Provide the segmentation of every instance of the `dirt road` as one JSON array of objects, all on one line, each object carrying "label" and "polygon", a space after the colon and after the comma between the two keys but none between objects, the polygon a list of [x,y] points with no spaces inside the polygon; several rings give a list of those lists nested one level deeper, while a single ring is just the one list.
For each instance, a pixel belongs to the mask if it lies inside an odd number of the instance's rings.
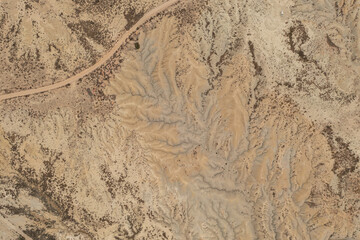
[{"label": "dirt road", "polygon": [[0,95],[0,101],[16,97],[24,96],[43,92],[48,91],[59,88],[71,83],[75,82],[80,79],[92,72],[101,66],[118,50],[121,45],[125,43],[128,37],[133,33],[142,25],[152,17],[163,11],[176,3],[180,2],[180,0],[169,0],[169,1],[153,9],[147,13],[119,39],[109,52],[104,55],[100,60],[93,65],[79,73],[65,80],[46,86],[34,89],[30,89],[8,94]]},{"label": "dirt road", "polygon": [[[16,226],[14,225],[0,214],[0,222],[1,222],[8,227],[8,230],[12,230],[18,234],[23,237],[23,239],[27,240],[31,240],[33,239],[28,236],[21,230]],[[1,240],[2,239],[0,235]]]}]

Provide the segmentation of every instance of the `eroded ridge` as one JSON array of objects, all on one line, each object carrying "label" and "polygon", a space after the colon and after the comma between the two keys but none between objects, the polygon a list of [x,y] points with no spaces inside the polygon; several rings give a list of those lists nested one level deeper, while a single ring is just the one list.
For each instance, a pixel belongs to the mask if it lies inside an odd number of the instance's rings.
[{"label": "eroded ridge", "polygon": [[[103,65],[77,82],[76,86],[58,89],[49,94],[40,94],[12,100],[0,106],[0,210],[1,217],[0,232],[7,239],[31,238],[40,239],[213,239],[320,239],[324,240],[347,239],[360,239],[359,173],[359,102],[357,82],[357,42],[356,14],[359,8],[356,1],[274,1],[210,0],[181,2],[145,24],[128,38],[128,42]],[[128,11],[127,15],[140,16],[138,11]]]},{"label": "eroded ridge", "polygon": [[77,81],[95,70],[104,64],[111,58],[120,47],[121,45],[125,43],[129,36],[134,33],[137,29],[152,17],[171,6],[181,0],[170,0],[159,6],[153,9],[147,13],[132,26],[129,30],[125,32],[112,48],[109,52],[108,52],[93,65],[77,74],[65,80],[46,86],[34,89],[25,90],[23,91],[6,94],[0,96],[0,101],[5,100],[11,98],[29,95],[43,92],[48,91],[62,87]]}]

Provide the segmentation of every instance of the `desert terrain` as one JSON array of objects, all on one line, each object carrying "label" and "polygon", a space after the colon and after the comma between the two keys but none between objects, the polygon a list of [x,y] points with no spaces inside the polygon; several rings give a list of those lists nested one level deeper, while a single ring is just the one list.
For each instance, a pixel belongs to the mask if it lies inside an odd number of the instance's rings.
[{"label": "desert terrain", "polygon": [[134,0],[1,0],[0,5],[0,240],[32,239],[167,240],[234,240],[268,239],[291,240],[360,240],[360,2],[353,0]]}]

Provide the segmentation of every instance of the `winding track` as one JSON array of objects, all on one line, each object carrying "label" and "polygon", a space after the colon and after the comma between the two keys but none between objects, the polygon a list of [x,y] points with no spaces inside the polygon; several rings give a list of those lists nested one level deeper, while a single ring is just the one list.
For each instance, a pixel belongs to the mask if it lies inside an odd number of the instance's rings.
[{"label": "winding track", "polygon": [[179,0],[170,0],[165,3],[151,10],[147,13],[135,24],[126,32],[121,37],[111,49],[111,50],[99,59],[95,64],[75,75],[65,80],[46,86],[33,89],[24,90],[19,92],[1,95],[0,97],[0,101],[12,98],[34,94],[35,94],[59,88],[71,83],[75,82],[80,79],[92,72],[101,66],[119,49],[121,45],[125,43],[128,37],[133,33],[142,25],[152,17],[163,11],[169,7],[181,1]]}]

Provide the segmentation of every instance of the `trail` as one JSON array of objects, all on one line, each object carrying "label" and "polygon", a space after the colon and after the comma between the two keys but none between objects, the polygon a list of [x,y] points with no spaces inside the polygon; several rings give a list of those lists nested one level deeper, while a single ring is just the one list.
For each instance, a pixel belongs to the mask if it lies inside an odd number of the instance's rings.
[{"label": "trail", "polygon": [[34,94],[52,90],[56,89],[75,82],[80,79],[92,72],[107,62],[115,53],[121,46],[121,45],[125,43],[129,36],[134,33],[137,29],[152,17],[163,11],[169,7],[181,1],[179,0],[169,0],[169,1],[151,10],[147,13],[135,24],[126,32],[121,37],[112,48],[110,51],[103,56],[93,65],[79,73],[65,80],[46,86],[33,89],[30,89],[8,94],[0,95],[0,101],[12,98]]},{"label": "trail", "polygon": [[0,214],[0,222],[2,222],[9,227],[9,229],[13,230],[14,231],[18,234],[22,236],[25,240],[32,240],[32,238],[31,238],[24,233],[24,232],[14,225]]}]

